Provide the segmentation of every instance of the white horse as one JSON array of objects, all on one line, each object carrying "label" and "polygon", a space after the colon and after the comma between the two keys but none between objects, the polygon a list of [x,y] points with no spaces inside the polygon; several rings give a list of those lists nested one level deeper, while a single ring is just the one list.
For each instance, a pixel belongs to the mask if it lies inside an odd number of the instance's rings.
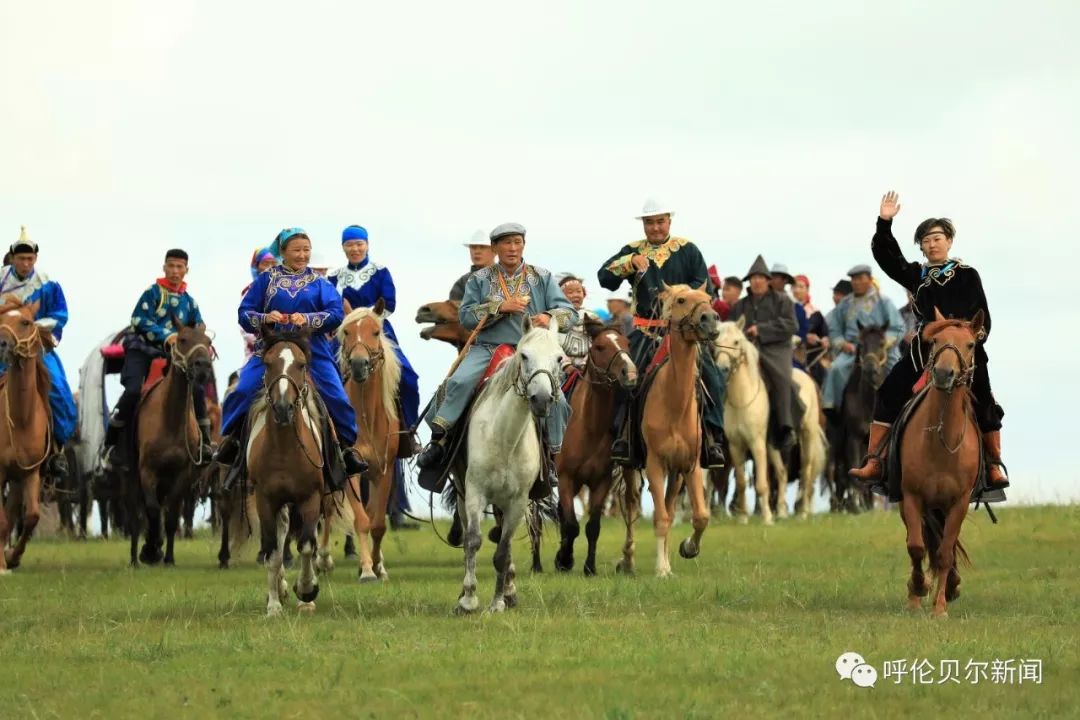
[{"label": "white horse", "polygon": [[755,487],[763,521],[767,525],[774,524],[769,502],[767,431],[768,431],[769,407],[767,391],[759,366],[759,351],[743,334],[744,318],[734,322],[725,322],[719,325],[719,334],[712,344],[713,356],[719,368],[728,370],[728,378],[724,420],[729,449],[729,461],[734,468],[736,483],[734,503],[738,523],[748,523],[748,507],[746,497],[746,476],[745,467],[748,453],[754,464]]},{"label": "white horse", "polygon": [[486,506],[491,503],[503,512],[502,530],[493,561],[497,576],[490,612],[501,612],[517,603],[514,567],[511,554],[511,542],[525,515],[529,501],[528,494],[541,469],[541,442],[537,426],[549,413],[560,391],[559,378],[564,357],[555,323],[548,329],[533,328],[527,316],[523,322],[524,334],[514,355],[505,362],[482,390],[474,405],[467,434],[468,467],[466,472],[464,497],[457,495],[458,511],[466,526],[464,541],[465,573],[462,592],[455,610],[460,613],[471,613],[478,609],[476,569],[476,556],[481,543],[480,526]]},{"label": "white horse", "polygon": [[[814,481],[824,473],[827,454],[827,445],[821,422],[820,396],[816,385],[808,373],[793,367],[792,381],[806,410],[797,433],[800,451],[798,516],[802,519],[808,518],[812,504]],[[786,494],[788,479],[787,467],[778,449],[770,445],[768,451],[769,463],[776,474],[777,484],[777,514],[782,519],[788,517]]]}]

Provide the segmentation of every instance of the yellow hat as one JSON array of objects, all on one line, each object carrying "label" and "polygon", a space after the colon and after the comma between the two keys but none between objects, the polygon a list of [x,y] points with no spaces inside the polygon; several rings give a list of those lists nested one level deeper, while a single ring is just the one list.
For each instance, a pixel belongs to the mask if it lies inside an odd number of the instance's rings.
[{"label": "yellow hat", "polygon": [[26,231],[25,225],[21,227],[19,238],[16,242],[11,245],[9,249],[11,254],[26,253],[38,253],[39,249],[37,244],[30,239]]}]

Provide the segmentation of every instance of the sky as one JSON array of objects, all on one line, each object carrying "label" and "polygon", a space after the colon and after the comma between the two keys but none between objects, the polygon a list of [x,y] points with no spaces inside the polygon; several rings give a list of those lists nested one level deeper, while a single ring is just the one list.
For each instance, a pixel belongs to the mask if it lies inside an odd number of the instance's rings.
[{"label": "sky", "polygon": [[[412,319],[418,305],[442,298],[469,263],[464,243],[475,230],[514,220],[528,227],[527,261],[589,277],[587,306],[600,306],[606,294],[593,279],[600,263],[643,232],[635,217],[647,196],[660,197],[676,209],[672,232],[695,241],[723,275],[744,274],[757,254],[810,276],[815,303],[830,308],[830,288],[852,264],[872,261],[869,246],[880,196],[891,188],[902,194],[895,234],[914,259],[911,232],[925,216],[950,216],[959,228],[953,253],[980,270],[991,307],[990,376],[1005,413],[1003,443],[1017,502],[1080,501],[1076,475],[1064,452],[1078,393],[1070,269],[1075,268],[1080,110],[1080,54],[1073,39],[1080,8],[1075,2],[743,3],[717,2],[381,3],[359,2],[0,2],[0,243],[14,242],[22,224],[41,247],[39,268],[63,285],[72,312],[60,352],[73,385],[84,358],[105,335],[124,326],[140,293],[159,275],[165,249],[182,246],[192,255],[189,284],[216,336],[221,377],[243,362],[236,312],[252,252],[286,226],[305,226],[319,255],[337,260],[341,228],[356,222],[370,229],[372,259],[393,271],[400,305],[392,321],[429,397],[453,359],[451,347],[421,341]],[[903,290],[883,277],[883,291],[902,304]]]}]

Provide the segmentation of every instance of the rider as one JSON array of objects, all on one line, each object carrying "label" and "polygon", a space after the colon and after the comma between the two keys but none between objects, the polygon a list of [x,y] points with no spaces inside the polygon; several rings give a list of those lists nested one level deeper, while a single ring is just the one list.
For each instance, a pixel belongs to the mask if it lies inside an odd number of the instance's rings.
[{"label": "rider", "polygon": [[[38,255],[38,245],[29,239],[23,226],[19,238],[10,248],[11,264],[0,269],[0,297],[11,295],[24,304],[39,303],[34,323],[51,331],[52,346],[45,348],[43,358],[51,380],[49,402],[52,419],[53,448],[44,470],[53,477],[66,477],[69,470],[62,448],[74,432],[77,422],[77,410],[61,361],[55,350],[68,319],[68,312],[65,297],[60,285],[35,269]],[[0,376],[7,368],[0,365]]]},{"label": "rider", "polygon": [[[632,358],[637,368],[647,368],[666,333],[665,321],[660,318],[661,309],[658,297],[664,285],[686,284],[696,288],[709,282],[707,267],[699,249],[691,241],[670,235],[672,211],[657,200],[649,199],[637,219],[643,222],[646,239],[631,242],[604,263],[598,272],[599,283],[605,288],[614,291],[625,281],[629,283],[635,300],[634,330],[629,337]],[[710,468],[723,467],[725,459],[721,447],[723,440],[723,410],[726,393],[725,381],[716,365],[707,344],[699,354],[699,371],[706,390],[702,415],[707,432],[702,435],[706,465]],[[631,461],[627,431],[629,414],[626,401],[620,394],[617,398],[615,439],[611,451],[613,460],[624,463]],[[705,291],[712,295],[710,286]]]},{"label": "rider", "polygon": [[903,323],[895,306],[890,299],[881,295],[874,286],[871,268],[865,264],[859,264],[848,270],[853,292],[842,299],[828,318],[830,344],[836,349],[837,354],[827,374],[822,391],[823,408],[827,416],[832,417],[840,410],[845,389],[853,371],[861,327],[873,327],[884,328],[887,342],[886,371],[890,371],[900,358],[899,341],[904,331]]},{"label": "rider", "polygon": [[449,292],[448,299],[459,302],[463,299],[467,282],[470,276],[477,271],[490,266],[495,262],[495,254],[494,249],[488,238],[488,233],[480,228],[473,233],[470,243],[463,243],[469,249],[471,266],[470,271],[461,276],[454,284]]},{"label": "rider", "polygon": [[[385,306],[383,328],[385,334],[392,342],[402,370],[399,386],[399,396],[404,427],[410,430],[416,427],[419,405],[418,375],[402,351],[393,328],[388,318],[396,308],[396,290],[394,282],[388,269],[371,261],[368,255],[368,231],[359,225],[351,225],[342,231],[342,248],[347,260],[347,265],[329,272],[326,279],[341,292],[346,311],[374,306],[381,297]],[[411,457],[415,451],[412,433],[401,436],[404,443],[402,457]]]},{"label": "rider", "polygon": [[[184,279],[189,270],[187,253],[181,249],[171,249],[166,252],[163,268],[164,276],[144,291],[136,304],[123,342],[125,350],[121,379],[124,389],[111,415],[104,443],[104,450],[110,466],[123,467],[128,459],[123,456],[124,444],[119,442],[122,432],[131,420],[141,397],[142,388],[154,359],[168,356],[174,345],[180,327],[174,326],[174,320],[184,325],[192,321],[200,327],[204,324],[198,304],[188,292]],[[202,441],[199,457],[209,458],[211,453],[210,421],[207,415],[204,387],[193,385],[193,405]]]},{"label": "rider", "polygon": [[[425,418],[432,430],[431,441],[419,456],[417,462],[422,469],[435,469],[446,459],[446,443],[450,431],[466,408],[497,347],[503,344],[515,346],[522,338],[521,314],[529,313],[533,326],[547,327],[554,321],[560,331],[566,331],[577,321],[577,313],[555,282],[550,271],[523,262],[526,229],[518,223],[504,223],[490,232],[490,243],[498,257],[498,262],[476,272],[469,278],[459,316],[465,329],[474,330],[484,323],[467,353],[440,391]],[[556,406],[545,420],[547,478],[555,482],[554,455],[559,452],[570,412],[569,406],[560,390],[556,395]]]},{"label": "rider", "polygon": [[571,367],[579,371],[583,371],[586,365],[589,351],[592,340],[585,328],[586,320],[599,322],[599,318],[593,313],[583,308],[587,294],[583,284],[583,280],[571,274],[567,274],[559,280],[559,286],[577,313],[577,321],[565,332],[560,332],[560,339],[566,358],[564,369]]},{"label": "rider", "polygon": [[868,457],[863,467],[850,471],[855,478],[868,481],[880,480],[885,449],[883,442],[888,429],[913,393],[913,388],[926,366],[929,349],[921,340],[921,327],[935,318],[935,308],[947,318],[971,320],[980,309],[984,315],[983,331],[977,339],[971,388],[975,402],[976,418],[990,463],[988,480],[991,489],[1003,489],[1009,486],[1001,459],[1000,428],[1004,412],[993,396],[989,379],[985,342],[990,331],[990,315],[979,273],[972,267],[949,255],[955,235],[955,227],[948,218],[929,218],[918,225],[913,237],[926,259],[925,263],[907,262],[892,232],[892,221],[900,209],[898,194],[890,191],[882,198],[872,248],[874,258],[885,273],[913,294],[913,309],[919,321],[919,331],[915,335],[909,353],[895,365],[878,391],[868,445]]},{"label": "rider", "polygon": [[773,275],[760,254],[744,278],[749,284],[749,293],[735,304],[731,316],[732,321],[744,319],[744,332],[759,349],[761,371],[767,388],[770,408],[770,423],[777,432],[776,446],[783,451],[791,449],[797,442],[795,430],[802,410],[792,379],[793,339],[797,329],[795,312],[793,302],[786,292],[776,290],[772,283]]},{"label": "rider", "polygon": [[[256,249],[252,256],[250,267],[252,282],[245,286],[241,294],[242,298],[260,274],[277,264],[278,260],[273,254],[268,247]],[[241,332],[245,345],[245,362],[254,354],[258,336],[254,333],[248,332],[248,328],[242,328]]]},{"label": "rider", "polygon": [[[344,458],[346,472],[349,476],[361,474],[367,467],[354,447],[357,431],[354,412],[347,397],[327,338],[341,323],[344,317],[341,297],[331,284],[308,267],[311,251],[310,239],[302,228],[289,228],[281,231],[271,248],[274,255],[282,258],[282,262],[259,275],[242,301],[238,311],[239,324],[261,335],[265,325],[282,325],[301,329],[307,327],[314,331],[310,337],[311,356],[309,372],[332,420]],[[265,368],[262,359],[263,346],[261,340],[255,354],[241,370],[237,386],[226,398],[223,410],[222,442],[214,460],[227,466],[233,465],[238,455],[240,436],[247,413],[254,398],[263,389]]]}]

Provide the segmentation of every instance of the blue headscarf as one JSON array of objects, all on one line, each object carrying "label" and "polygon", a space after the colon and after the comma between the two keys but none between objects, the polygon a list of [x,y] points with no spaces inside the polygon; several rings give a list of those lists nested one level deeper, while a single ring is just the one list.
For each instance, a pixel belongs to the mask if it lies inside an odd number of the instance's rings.
[{"label": "blue headscarf", "polygon": [[253,280],[259,275],[258,268],[260,263],[269,258],[278,262],[280,259],[275,256],[269,249],[264,247],[256,250],[253,254],[250,267],[251,273]]},{"label": "blue headscarf", "polygon": [[277,258],[283,257],[283,251],[289,240],[295,236],[302,235],[305,237],[309,237],[304,229],[299,227],[290,227],[282,230],[275,239],[268,250]]},{"label": "blue headscarf", "polygon": [[352,225],[346,228],[345,228],[342,234],[342,244],[343,244],[351,240],[359,240],[368,241],[368,232],[364,227],[357,225]]}]

